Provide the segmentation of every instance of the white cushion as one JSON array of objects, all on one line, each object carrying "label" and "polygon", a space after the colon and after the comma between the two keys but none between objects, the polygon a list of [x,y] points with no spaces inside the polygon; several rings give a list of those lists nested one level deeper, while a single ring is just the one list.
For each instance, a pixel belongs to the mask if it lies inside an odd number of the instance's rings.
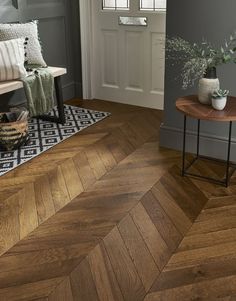
[{"label": "white cushion", "polygon": [[8,41],[4,41],[0,42],[0,81],[4,81],[18,79],[22,78],[27,76],[27,74],[24,64],[25,55],[24,46],[25,39],[21,38],[17,39],[13,39]]},{"label": "white cushion", "polygon": [[28,38],[27,44],[26,47],[26,60],[28,64],[37,65],[42,67],[46,67],[47,66],[43,58],[41,50],[41,47],[38,36],[38,21],[30,21],[32,22],[24,23],[16,23],[4,24],[0,24],[0,39],[1,41],[19,38]]}]

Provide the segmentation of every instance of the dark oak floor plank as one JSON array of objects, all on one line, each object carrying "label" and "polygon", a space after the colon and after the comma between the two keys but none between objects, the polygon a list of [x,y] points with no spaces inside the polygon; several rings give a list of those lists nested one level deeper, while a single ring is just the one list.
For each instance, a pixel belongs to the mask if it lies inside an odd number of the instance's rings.
[{"label": "dark oak floor plank", "polygon": [[51,216],[55,214],[55,208],[54,204],[50,187],[48,175],[44,177],[41,177],[36,183],[35,181],[34,187],[36,202],[37,211],[38,215],[38,221],[40,225],[43,222]]},{"label": "dark oak floor plank", "polygon": [[71,273],[70,278],[72,293],[74,300],[79,301],[99,301],[96,288],[93,279],[89,264],[87,260],[83,260],[79,266]]},{"label": "dark oak floor plank", "polygon": [[97,149],[89,148],[87,149],[86,154],[87,158],[92,170],[93,170],[95,176],[97,180],[101,178],[102,176],[106,174],[106,169],[101,158],[96,150]]},{"label": "dark oak floor plank", "polygon": [[71,288],[70,280],[68,277],[60,283],[53,292],[49,295],[48,300],[49,301],[74,301]]},{"label": "dark oak floor plank", "polygon": [[144,240],[158,267],[160,271],[161,270],[167,262],[169,260],[171,253],[166,243],[151,220],[145,209],[141,203],[140,203],[131,211],[131,215]]},{"label": "dark oak floor plank", "polygon": [[143,300],[145,294],[145,290],[130,256],[129,255],[124,243],[117,228],[116,228],[104,239],[104,243],[109,257],[115,274],[124,297],[124,300],[135,301]]},{"label": "dark oak floor plank", "polygon": [[147,293],[153,283],[159,272],[159,271],[152,256],[147,247],[143,238],[139,232],[130,215],[129,215],[123,219],[118,226],[119,231],[122,237],[132,259],[135,265],[136,269],[143,284]]},{"label": "dark oak floor plank", "polygon": [[20,238],[23,239],[29,232],[33,231],[37,227],[39,223],[38,222],[37,209],[35,199],[35,194],[34,187],[33,183],[28,183],[25,188],[21,189],[18,194],[19,196],[19,213],[20,233]]},{"label": "dark oak floor plank", "polygon": [[163,238],[171,251],[172,252],[176,249],[183,237],[180,233],[176,228],[173,223],[158,202],[151,191],[142,199],[142,205],[144,206],[152,221]]},{"label": "dark oak floor plank", "polygon": [[163,186],[160,182],[158,184],[153,187],[152,192],[154,196],[157,200],[163,209],[168,215],[175,226],[180,233],[184,236],[189,229],[191,227],[192,223],[175,201],[169,194],[167,190],[166,191],[164,187]]},{"label": "dark oak floor plank", "polygon": [[25,284],[25,285],[8,288],[2,289],[0,289],[0,300],[3,301],[15,301],[36,300],[42,298],[47,298],[58,285],[62,282],[63,278],[57,278],[55,279],[50,279],[43,281]]},{"label": "dark oak floor plank", "polygon": [[101,159],[105,167],[107,172],[108,172],[113,168],[116,166],[117,162],[114,157],[111,150],[109,148],[109,136],[108,139],[107,139],[101,143],[99,143],[96,147],[96,151]]},{"label": "dark oak floor plank", "polygon": [[63,174],[62,169],[59,165],[58,168],[53,170],[49,172],[49,179],[51,190],[53,200],[55,209],[57,211],[65,206],[70,200],[69,192],[68,192]]},{"label": "dark oak floor plank", "polygon": [[19,199],[20,195],[16,194],[5,200],[0,205],[0,221],[1,219],[0,227],[0,231],[4,233],[1,235],[0,244],[0,254],[3,254],[5,250],[13,246],[20,239],[20,235],[19,231],[20,227],[19,214]]},{"label": "dark oak floor plank", "polygon": [[228,297],[236,293],[236,276],[228,276],[230,277],[221,278],[210,281],[206,281],[198,283],[166,290],[155,293],[151,293],[146,296],[145,301],[164,301],[169,300],[173,301],[182,300],[184,301],[195,300],[211,301],[218,300],[218,298],[223,298]]},{"label": "dark oak floor plank", "polygon": [[106,251],[104,245],[100,244],[89,254],[88,258],[93,277],[97,290],[98,295],[100,300],[107,301],[123,301],[124,299],[119,286],[114,272]]},{"label": "dark oak floor plank", "polygon": [[216,244],[216,242],[220,245],[227,243],[229,243],[235,241],[236,233],[236,228],[230,228],[230,229],[215,231],[217,232],[212,232],[196,235],[188,235],[186,236],[178,249],[178,251],[183,251],[209,247]]},{"label": "dark oak floor plank", "polygon": [[219,278],[231,276],[236,274],[236,258],[235,253],[234,255],[218,257],[212,259],[190,267],[180,266],[176,269],[170,270],[164,270],[150,291],[159,291],[179,287],[189,285],[193,283],[195,284],[199,282],[202,282],[206,280],[213,280]]},{"label": "dark oak floor plank", "polygon": [[83,191],[83,187],[79,176],[75,165],[73,161],[73,159],[68,159],[61,165],[62,173],[63,171],[64,178],[68,192],[69,192],[70,199],[73,199]]},{"label": "dark oak floor plank", "polygon": [[192,222],[195,221],[196,216],[199,214],[203,207],[206,203],[208,199],[206,197],[193,183],[188,177],[181,177],[181,173],[180,169],[175,166],[173,169],[171,169],[161,181],[161,182],[175,200],[179,206],[185,213]]}]

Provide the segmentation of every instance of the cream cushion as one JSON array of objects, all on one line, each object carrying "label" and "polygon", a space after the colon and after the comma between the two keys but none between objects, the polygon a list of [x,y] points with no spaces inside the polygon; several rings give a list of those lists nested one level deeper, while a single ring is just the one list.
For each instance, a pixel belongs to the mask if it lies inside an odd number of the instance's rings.
[{"label": "cream cushion", "polygon": [[0,23],[0,39],[1,41],[19,38],[26,38],[27,40],[26,49],[25,47],[26,52],[26,56],[25,60],[27,61],[27,64],[40,66],[41,67],[45,67],[47,66],[44,60],[42,55],[42,51],[38,36],[38,21],[30,21],[32,22],[24,23],[12,23],[6,24]]},{"label": "cream cushion", "polygon": [[13,39],[8,41],[1,41],[0,44],[0,81],[5,81],[23,78],[23,77],[27,76],[27,73],[24,64],[25,55],[24,46],[25,39],[21,38],[17,39]]}]

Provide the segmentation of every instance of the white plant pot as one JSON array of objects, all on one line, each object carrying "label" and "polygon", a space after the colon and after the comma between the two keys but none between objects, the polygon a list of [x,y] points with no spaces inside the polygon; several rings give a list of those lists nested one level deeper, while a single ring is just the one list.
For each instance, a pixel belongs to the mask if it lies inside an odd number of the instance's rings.
[{"label": "white plant pot", "polygon": [[223,97],[219,98],[212,98],[212,107],[217,110],[223,110],[225,108],[227,100],[227,97]]},{"label": "white plant pot", "polygon": [[219,90],[220,86],[219,79],[217,78],[215,79],[203,78],[199,80],[198,95],[199,102],[203,104],[210,105],[211,103],[211,96],[214,91]]}]

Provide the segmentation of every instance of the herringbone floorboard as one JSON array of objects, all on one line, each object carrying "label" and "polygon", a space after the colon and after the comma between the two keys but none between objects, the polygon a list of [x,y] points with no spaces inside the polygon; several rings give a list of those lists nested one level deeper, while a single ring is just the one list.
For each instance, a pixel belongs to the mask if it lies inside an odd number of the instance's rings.
[{"label": "herringbone floorboard", "polygon": [[[208,183],[180,176],[181,155],[177,152],[160,148],[158,142],[158,131],[162,115],[158,111],[100,101],[79,102],[75,100],[70,103],[93,109],[109,111],[112,116],[76,135],[26,164],[0,178],[0,253],[0,301],[18,300],[23,301],[103,301],[202,300],[235,300],[236,292],[236,230],[235,179],[228,189]],[[198,171],[217,176],[223,176],[222,167],[201,162],[194,168]]]}]

